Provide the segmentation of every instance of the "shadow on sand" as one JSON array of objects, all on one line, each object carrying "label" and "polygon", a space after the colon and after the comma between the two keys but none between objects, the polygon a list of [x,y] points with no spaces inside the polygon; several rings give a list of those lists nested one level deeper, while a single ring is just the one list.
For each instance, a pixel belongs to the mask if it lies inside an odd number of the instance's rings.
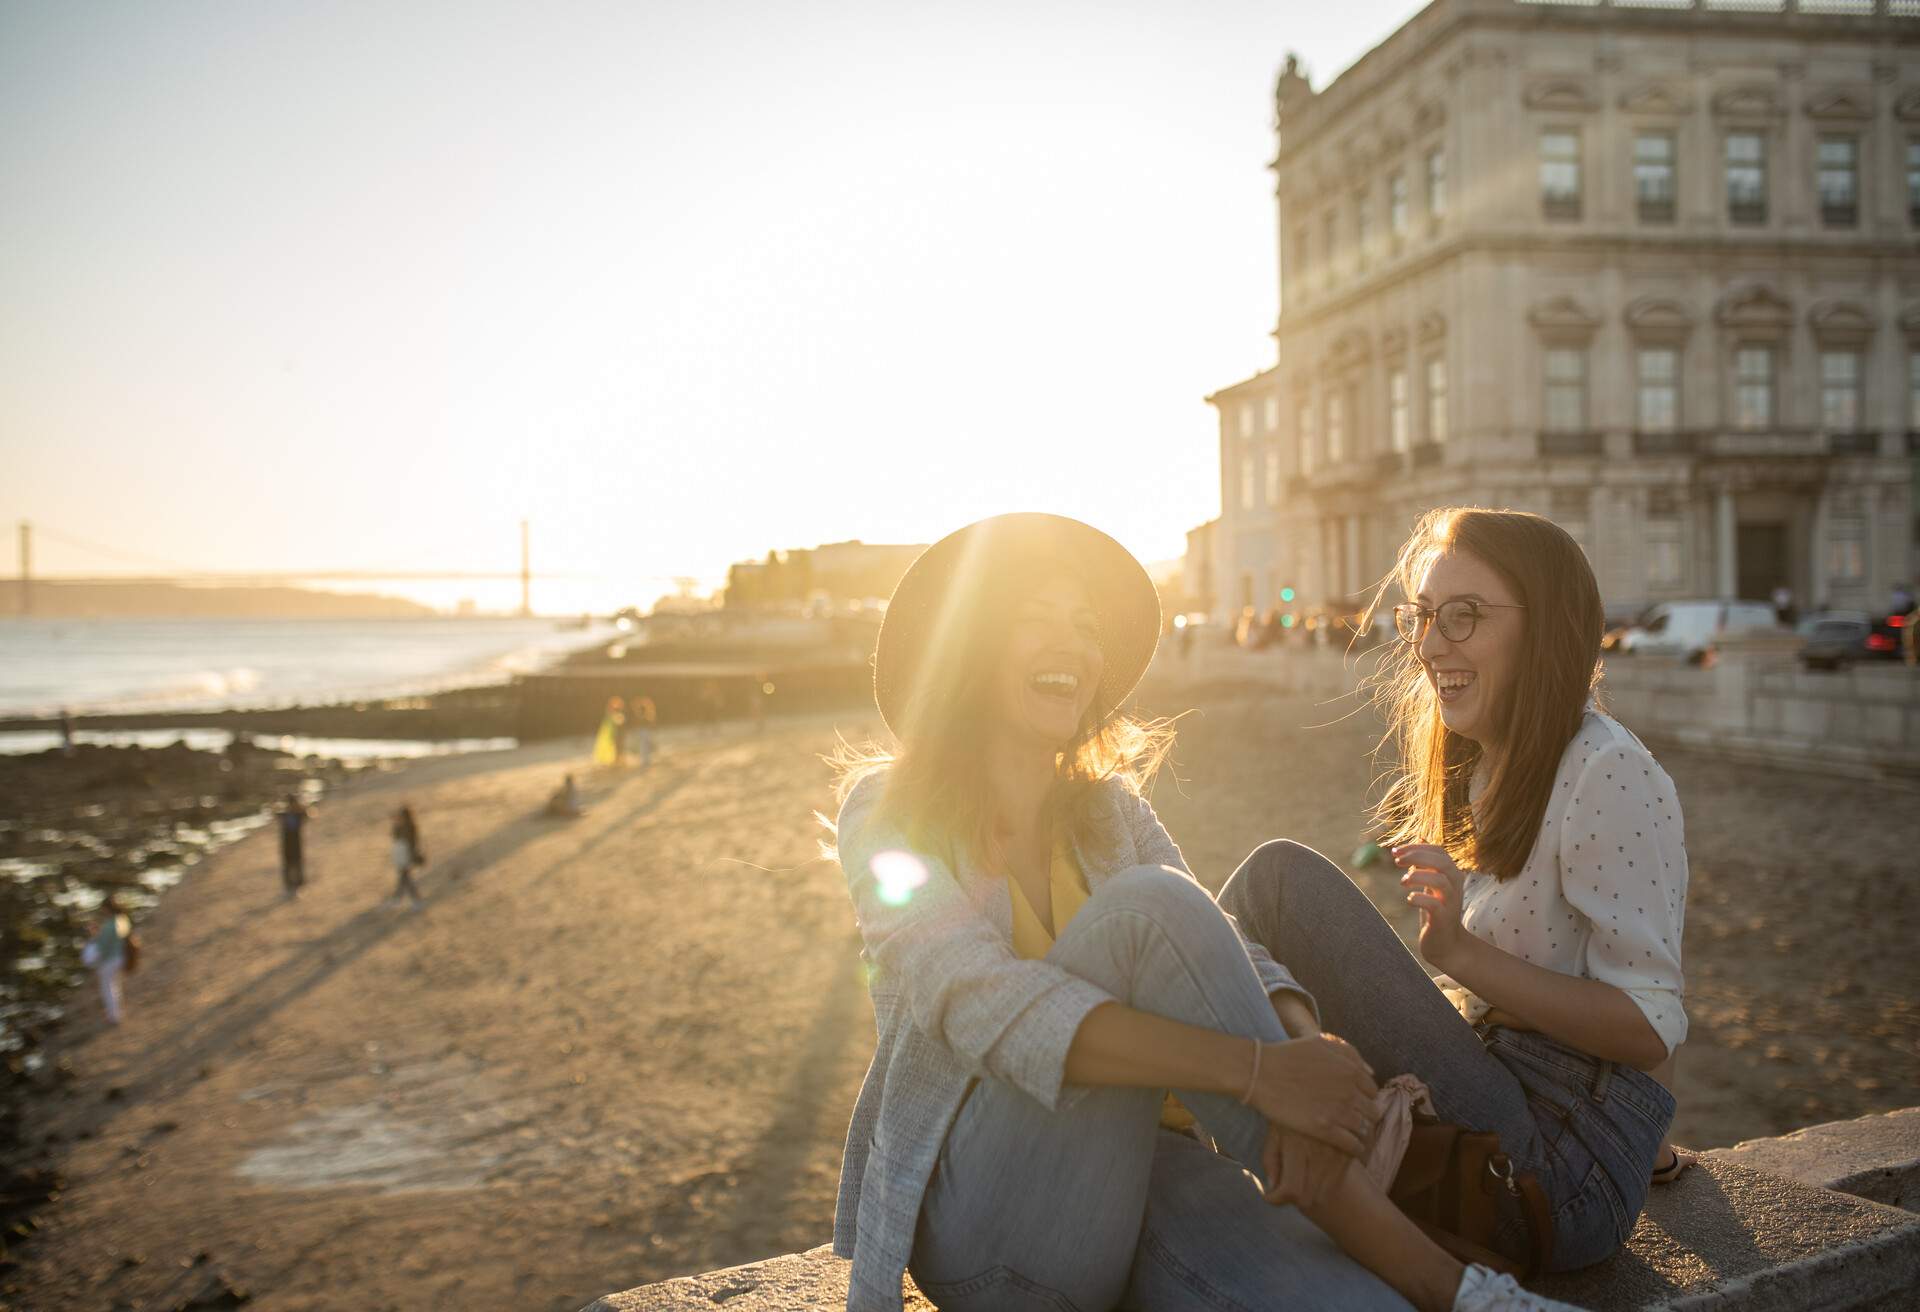
[{"label": "shadow on sand", "polygon": [[[194,1077],[270,1022],[285,1006],[295,1003],[395,935],[405,933],[420,922],[415,916],[398,916],[389,908],[376,902],[230,990],[224,998],[201,1009],[154,1041],[128,1064],[142,1074],[122,1088],[90,1126],[96,1133],[123,1111]],[[562,833],[580,834],[580,840],[531,879],[542,882],[585,858],[614,835],[655,812],[699,773],[698,760],[681,767],[657,767],[645,777],[654,784],[638,802],[622,810],[601,806],[579,821],[558,821],[535,811],[519,816],[436,864],[420,879],[425,905],[422,915],[485,890],[489,873],[534,840]]]}]

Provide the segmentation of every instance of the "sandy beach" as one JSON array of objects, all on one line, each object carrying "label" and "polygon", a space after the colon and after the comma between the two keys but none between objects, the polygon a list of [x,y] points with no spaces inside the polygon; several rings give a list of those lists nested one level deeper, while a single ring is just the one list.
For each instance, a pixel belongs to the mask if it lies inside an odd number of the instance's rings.
[{"label": "sandy beach", "polygon": [[[0,1277],[6,1305],[51,1311],[237,1306],[266,1309],[578,1308],[605,1291],[823,1243],[829,1234],[842,1131],[873,1042],[854,929],[837,868],[817,858],[813,809],[831,806],[822,751],[878,727],[869,716],[819,717],[670,735],[653,770],[590,778],[587,815],[571,822],[541,818],[540,802],[585,748],[580,742],[421,763],[329,798],[311,832],[308,894],[282,902],[271,834],[255,834],[200,866],[143,922],[148,964],[128,985],[128,1024],[108,1031],[86,998],[52,1046],[26,1135],[65,1184]],[[1687,941],[1693,1033],[1680,1065],[1680,1141],[1706,1146],[1914,1102],[1920,1076],[1919,1006],[1907,957],[1915,898],[1907,871],[1915,792],[1663,753],[1686,807],[1693,882]],[[1350,708],[1222,691],[1200,699],[1154,801],[1198,874],[1215,886],[1262,839],[1289,835],[1342,859],[1362,836],[1371,722]],[[385,816],[404,797],[418,810],[428,855],[422,912],[388,908]],[[1390,873],[1374,870],[1361,881],[1409,934]],[[1148,689],[1147,707],[1167,714],[1190,704]]]}]

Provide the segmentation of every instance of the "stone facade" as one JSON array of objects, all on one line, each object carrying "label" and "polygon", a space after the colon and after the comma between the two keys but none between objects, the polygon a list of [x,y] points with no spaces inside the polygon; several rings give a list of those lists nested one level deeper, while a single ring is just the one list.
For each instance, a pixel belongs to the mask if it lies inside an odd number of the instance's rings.
[{"label": "stone facade", "polygon": [[1176,604],[1180,609],[1207,612],[1217,610],[1220,604],[1218,541],[1219,519],[1213,519],[1187,532],[1185,553],[1182,560],[1181,595]]},{"label": "stone facade", "polygon": [[1915,469],[1920,393],[1920,0],[1802,0],[1642,0],[1638,5],[1436,0],[1318,94],[1290,63],[1276,86],[1276,192],[1282,262],[1277,366],[1209,397],[1219,411],[1222,509],[1214,540],[1221,606],[1276,606],[1280,588],[1340,610],[1385,574],[1418,512],[1446,503],[1502,506],[1550,514],[1588,549],[1611,613],[1670,597],[1765,596],[1784,584],[1802,605],[1873,609],[1915,572]]}]

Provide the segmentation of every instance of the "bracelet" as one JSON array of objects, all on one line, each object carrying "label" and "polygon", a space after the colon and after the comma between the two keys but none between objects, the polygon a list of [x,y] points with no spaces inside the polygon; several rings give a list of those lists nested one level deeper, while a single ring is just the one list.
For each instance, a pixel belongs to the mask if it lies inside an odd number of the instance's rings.
[{"label": "bracelet", "polygon": [[1253,1047],[1253,1056],[1252,1069],[1247,1090],[1239,1100],[1242,1105],[1249,1105],[1257,1086],[1262,1046],[1258,1039],[1251,1040]]}]

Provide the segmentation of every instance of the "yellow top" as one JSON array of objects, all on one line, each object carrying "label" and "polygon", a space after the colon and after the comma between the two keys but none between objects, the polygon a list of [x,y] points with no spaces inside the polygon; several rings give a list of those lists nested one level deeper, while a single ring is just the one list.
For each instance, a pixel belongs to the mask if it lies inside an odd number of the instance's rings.
[{"label": "yellow top", "polygon": [[[1055,843],[1051,864],[1049,889],[1054,935],[1049,933],[1031,904],[1017,879],[1008,878],[1012,909],[1012,937],[1015,954],[1024,959],[1043,959],[1053,946],[1057,933],[1066,926],[1089,898],[1090,892],[1070,843],[1063,840]],[[1183,1132],[1194,1125],[1194,1116],[1168,1092],[1162,1109],[1161,1126]]]}]

